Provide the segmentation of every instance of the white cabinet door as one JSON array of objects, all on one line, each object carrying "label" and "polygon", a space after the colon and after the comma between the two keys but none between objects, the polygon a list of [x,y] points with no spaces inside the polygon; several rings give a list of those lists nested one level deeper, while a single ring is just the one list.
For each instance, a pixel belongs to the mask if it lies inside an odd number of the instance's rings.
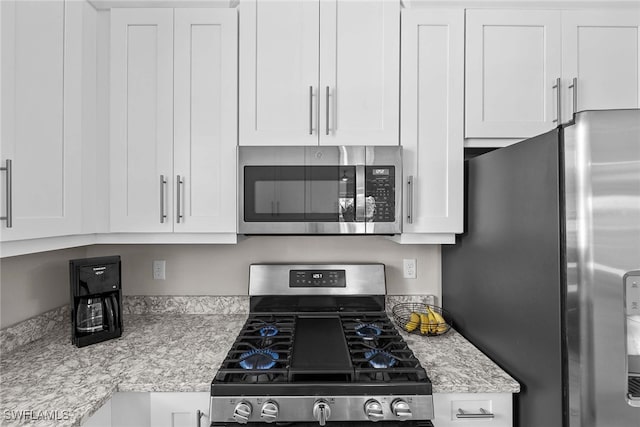
[{"label": "white cabinet door", "polygon": [[[151,426],[158,427],[194,427],[197,425],[208,426],[208,412],[210,396],[207,392],[191,392],[175,393],[171,393],[151,393],[150,398]],[[199,424],[197,420],[197,410],[204,414]]]},{"label": "white cabinet door", "polygon": [[[111,202],[110,229],[114,232],[166,232],[172,230],[173,170],[173,9],[111,9],[111,75],[110,184]],[[165,178],[166,184],[161,184],[161,177]]]},{"label": "white cabinet door", "polygon": [[[566,108],[563,117],[569,119],[574,111],[597,109],[640,108],[639,98],[640,82],[639,60],[640,24],[640,10],[628,10],[562,11],[563,29],[562,37],[563,49],[563,96]],[[577,90],[574,96],[572,85],[575,77]]]},{"label": "white cabinet door", "polygon": [[110,398],[103,406],[90,417],[87,421],[82,424],[83,427],[113,427],[111,415],[112,409],[112,401]]},{"label": "white cabinet door", "polygon": [[512,394],[508,393],[434,393],[433,397],[434,405],[434,425],[439,427],[513,427],[513,421]]},{"label": "white cabinet door", "polygon": [[399,121],[400,5],[398,1],[370,0],[357,2],[335,0],[320,2],[320,117],[320,144],[335,145],[398,145]]},{"label": "white cabinet door", "polygon": [[237,100],[237,13],[235,9],[175,9],[174,120],[174,170],[176,195],[174,232],[236,232],[236,188]]},{"label": "white cabinet door", "polygon": [[561,77],[561,17],[558,11],[532,10],[466,10],[466,117],[465,138],[526,138],[555,128],[558,117],[558,89],[554,88],[557,79]]},{"label": "white cabinet door", "polygon": [[240,18],[239,131],[240,145],[318,145],[318,134],[319,1],[315,0],[293,1],[271,1],[243,0],[239,7]]},{"label": "white cabinet door", "polygon": [[402,57],[402,104],[401,143],[403,148],[405,193],[403,234],[414,233],[461,233],[463,225],[463,129],[464,33],[464,10],[413,10],[402,11],[402,45],[405,53]]},{"label": "white cabinet door", "polygon": [[240,3],[240,34],[239,145],[355,145],[360,144],[397,145],[399,122],[399,2],[384,0],[351,1],[333,0],[276,1],[262,2],[248,0]]},{"label": "white cabinet door", "polygon": [[[1,1],[2,61],[1,84],[2,108],[1,127],[2,141],[1,166],[5,168],[7,159],[11,161],[12,177],[12,227],[7,229],[7,221],[1,221],[1,240],[5,241],[74,234],[81,232],[81,98],[80,93],[81,77],[82,5],[57,0],[49,1]],[[2,171],[0,184],[2,201],[0,217],[7,214],[6,172]]]}]

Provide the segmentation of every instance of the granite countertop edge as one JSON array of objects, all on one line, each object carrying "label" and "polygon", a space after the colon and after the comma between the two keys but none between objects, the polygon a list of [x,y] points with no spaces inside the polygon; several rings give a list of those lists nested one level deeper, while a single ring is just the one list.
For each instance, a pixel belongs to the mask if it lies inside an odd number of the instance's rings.
[{"label": "granite countertop edge", "polygon": [[[209,392],[211,381],[248,316],[242,309],[239,314],[195,314],[176,311],[165,313],[158,311],[139,315],[140,310],[129,310],[124,317],[125,322],[123,337],[78,349],[70,343],[69,328],[66,324],[33,341],[3,353],[0,362],[0,425],[77,426],[85,422],[117,392]],[[520,389],[519,384],[453,329],[440,337],[427,337],[401,332],[431,379],[434,393],[517,393]],[[17,421],[9,416],[7,411],[62,411],[63,419],[32,421]]]}]

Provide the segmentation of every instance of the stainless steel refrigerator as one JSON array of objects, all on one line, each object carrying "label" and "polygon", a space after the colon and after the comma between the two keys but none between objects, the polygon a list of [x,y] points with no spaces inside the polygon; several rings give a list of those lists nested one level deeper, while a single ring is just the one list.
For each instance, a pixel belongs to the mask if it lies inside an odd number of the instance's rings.
[{"label": "stainless steel refrigerator", "polygon": [[481,155],[465,162],[465,230],[454,245],[442,246],[442,279],[443,307],[450,312],[456,329],[521,383],[521,392],[514,396],[514,425],[521,427],[640,427],[640,215],[640,110],[584,111],[576,114],[572,123],[528,140]]}]

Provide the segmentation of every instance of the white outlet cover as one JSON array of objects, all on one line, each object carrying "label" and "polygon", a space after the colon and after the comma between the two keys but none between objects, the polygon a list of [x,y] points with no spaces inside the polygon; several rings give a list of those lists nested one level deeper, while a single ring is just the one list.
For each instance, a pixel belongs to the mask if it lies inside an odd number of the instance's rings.
[{"label": "white outlet cover", "polygon": [[406,278],[410,279],[414,279],[417,277],[416,270],[416,259],[403,259],[403,277]]},{"label": "white outlet cover", "polygon": [[164,260],[154,260],[153,263],[153,279],[156,280],[165,280],[166,278],[165,273],[166,265],[166,261]]}]

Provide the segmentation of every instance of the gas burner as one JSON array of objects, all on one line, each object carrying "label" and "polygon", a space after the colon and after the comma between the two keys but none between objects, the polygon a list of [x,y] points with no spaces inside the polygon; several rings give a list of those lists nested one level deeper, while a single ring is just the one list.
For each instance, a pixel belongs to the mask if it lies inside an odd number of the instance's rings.
[{"label": "gas burner", "polygon": [[244,369],[249,370],[266,370],[271,369],[279,358],[278,353],[268,349],[254,349],[243,353],[240,357],[239,365]]},{"label": "gas burner", "polygon": [[382,333],[382,329],[377,325],[373,323],[368,323],[366,324],[362,323],[355,326],[356,334],[366,340],[372,340],[378,336]]},{"label": "gas burner", "polygon": [[365,351],[364,355],[370,365],[374,368],[381,369],[393,367],[396,364],[397,360],[394,356],[387,352],[382,350],[376,349]]},{"label": "gas burner", "polygon": [[279,333],[279,329],[276,326],[272,325],[268,325],[259,329],[259,334],[263,337],[271,337],[276,335]]}]

